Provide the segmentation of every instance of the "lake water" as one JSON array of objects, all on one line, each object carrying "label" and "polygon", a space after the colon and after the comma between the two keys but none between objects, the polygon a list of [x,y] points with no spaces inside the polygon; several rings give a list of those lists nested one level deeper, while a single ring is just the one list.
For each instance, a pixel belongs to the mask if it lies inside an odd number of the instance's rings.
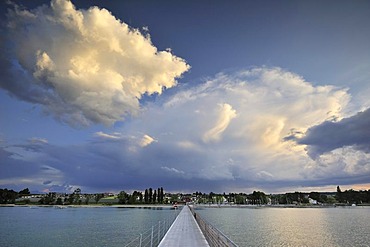
[{"label": "lake water", "polygon": [[197,213],[220,230],[233,241],[241,247],[246,246],[353,246],[370,246],[370,207],[347,207],[325,208],[261,208],[209,208],[197,209]]},{"label": "lake water", "polygon": [[77,246],[110,246],[123,246],[147,230],[151,231],[151,227],[166,219],[174,218],[176,211],[169,208],[116,208],[112,207],[90,208],[73,208],[57,209],[53,207],[0,207],[0,247],[11,247],[25,246],[29,247],[38,246],[68,247]]},{"label": "lake water", "polygon": [[[248,208],[207,208],[197,209],[197,213],[218,228],[241,247],[246,246],[370,246],[370,207],[304,208],[261,208],[256,209]],[[72,208],[58,209],[51,207],[0,207],[0,247],[21,246],[56,246],[123,246],[160,221],[174,217],[175,211],[168,208],[116,208],[112,207],[92,208]]]}]

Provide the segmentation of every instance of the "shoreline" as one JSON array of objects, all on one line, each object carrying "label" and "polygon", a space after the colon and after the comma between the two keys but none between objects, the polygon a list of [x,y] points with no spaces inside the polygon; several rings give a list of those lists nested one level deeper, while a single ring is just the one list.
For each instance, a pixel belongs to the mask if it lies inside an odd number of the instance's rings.
[{"label": "shoreline", "polygon": [[369,207],[370,205],[368,204],[360,204],[355,206],[349,205],[305,205],[287,204],[267,205],[244,205],[246,204],[234,205],[204,204],[196,204],[192,206],[196,209],[197,208],[248,208],[252,209],[273,208],[338,208],[345,207],[352,208],[365,207]]},{"label": "shoreline", "polygon": [[[248,208],[252,209],[273,208],[333,208],[340,207],[338,208],[344,207],[348,208],[369,207],[370,204],[360,204],[355,206],[347,205],[300,205],[290,204],[268,205],[247,205],[243,204],[237,205],[201,204],[188,204],[195,208]],[[80,205],[49,205],[27,204],[0,204],[0,207],[43,207],[66,208],[175,208],[170,204],[117,204],[107,205],[102,204]],[[179,208],[186,205],[178,205]]]},{"label": "shoreline", "polygon": [[0,207],[45,207],[66,208],[173,208],[173,206],[172,205],[164,204],[150,205],[152,204],[143,204],[123,205],[118,205],[112,204],[114,205],[103,205],[99,204],[95,205],[47,205],[27,204],[0,204]]}]

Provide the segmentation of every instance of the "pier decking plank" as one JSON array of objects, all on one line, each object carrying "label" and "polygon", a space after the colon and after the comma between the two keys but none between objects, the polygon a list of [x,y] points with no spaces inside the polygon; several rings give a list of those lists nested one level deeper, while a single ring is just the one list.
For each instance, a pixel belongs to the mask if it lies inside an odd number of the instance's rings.
[{"label": "pier decking plank", "polygon": [[166,234],[160,243],[158,247],[174,247],[179,246],[184,247],[188,246],[195,247],[210,247],[206,240],[191,212],[187,206],[184,206],[182,210]]}]

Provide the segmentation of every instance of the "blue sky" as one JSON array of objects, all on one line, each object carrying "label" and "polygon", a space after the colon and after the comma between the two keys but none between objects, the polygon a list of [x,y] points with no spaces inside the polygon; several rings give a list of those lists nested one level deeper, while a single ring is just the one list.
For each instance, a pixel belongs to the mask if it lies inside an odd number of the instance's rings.
[{"label": "blue sky", "polygon": [[186,1],[54,1],[14,1],[1,6],[2,24],[0,77],[0,186],[19,190],[28,187],[34,191],[69,191],[78,187],[87,192],[104,191],[138,190],[163,186],[168,191],[245,192],[261,190],[271,193],[289,191],[335,190],[337,184],[344,188],[369,189],[370,179],[370,119],[369,114],[370,72],[370,3],[365,1]]}]

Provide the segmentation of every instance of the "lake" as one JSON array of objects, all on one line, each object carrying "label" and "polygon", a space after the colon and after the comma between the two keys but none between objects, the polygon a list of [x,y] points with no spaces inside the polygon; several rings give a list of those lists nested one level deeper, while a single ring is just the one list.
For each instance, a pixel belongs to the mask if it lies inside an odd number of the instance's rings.
[{"label": "lake", "polygon": [[[370,207],[305,208],[197,208],[197,214],[206,219],[241,247],[246,246],[370,246]],[[123,246],[164,219],[174,217],[177,212],[168,208],[120,208],[112,207],[90,208],[71,208],[59,209],[52,207],[0,207],[0,247],[37,246],[100,246]]]},{"label": "lake", "polygon": [[140,233],[151,231],[151,227],[166,219],[172,221],[177,213],[169,208],[127,208],[105,207],[90,208],[68,207],[63,209],[59,209],[54,207],[0,207],[0,247],[11,247],[25,246],[29,247],[38,246],[68,247],[75,246],[110,246],[124,246],[125,244],[138,237]]},{"label": "lake", "polygon": [[220,230],[233,241],[241,247],[246,246],[353,246],[370,246],[370,207],[347,207],[325,208],[278,208],[261,207],[257,208],[197,208],[197,214],[205,219]]}]

